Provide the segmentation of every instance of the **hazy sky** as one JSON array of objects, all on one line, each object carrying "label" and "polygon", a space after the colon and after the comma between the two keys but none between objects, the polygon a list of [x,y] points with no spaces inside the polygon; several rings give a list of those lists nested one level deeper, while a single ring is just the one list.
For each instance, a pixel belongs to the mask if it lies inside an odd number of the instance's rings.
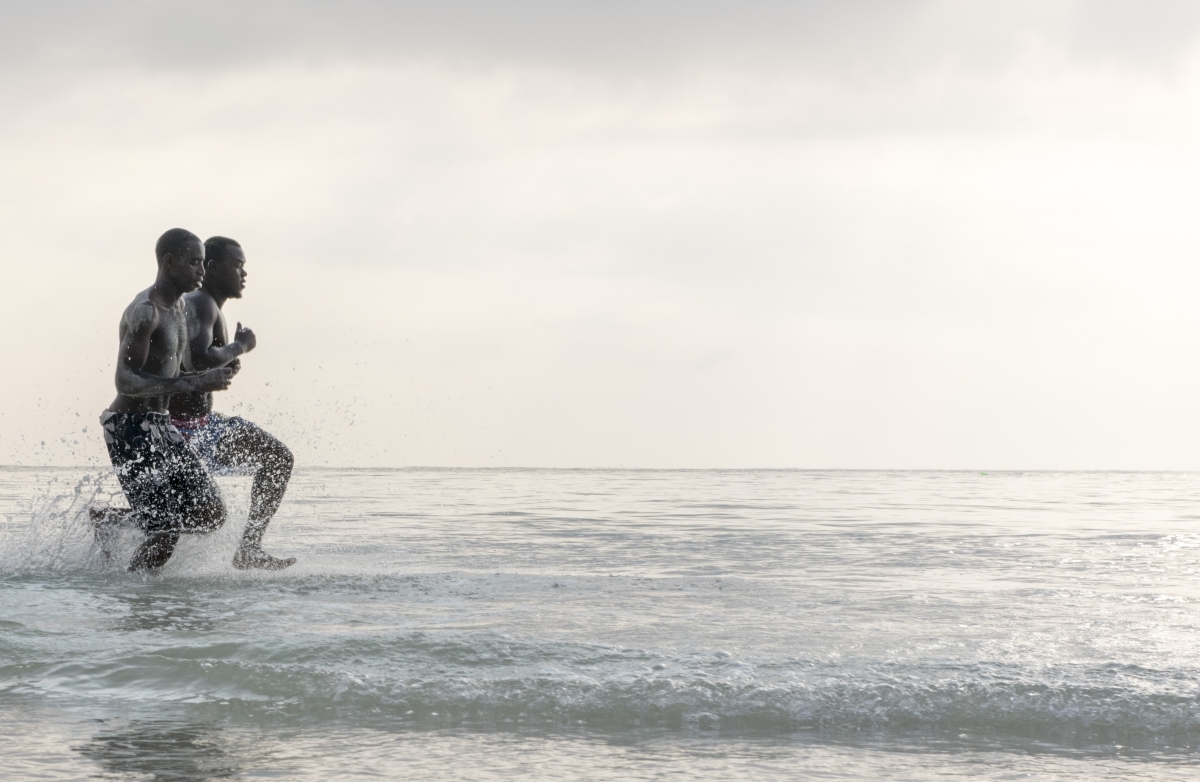
[{"label": "hazy sky", "polygon": [[4,403],[0,412],[0,463],[106,464],[96,418],[112,397],[119,313],[155,276],[154,239],[170,226],[240,239],[248,255],[248,291],[226,313],[256,330],[260,344],[217,407],[261,422],[292,446],[300,465],[1065,468],[1200,468],[1200,34],[1198,2],[1021,0],[920,2],[223,2],[3,2],[0,6],[0,264],[3,271]]}]

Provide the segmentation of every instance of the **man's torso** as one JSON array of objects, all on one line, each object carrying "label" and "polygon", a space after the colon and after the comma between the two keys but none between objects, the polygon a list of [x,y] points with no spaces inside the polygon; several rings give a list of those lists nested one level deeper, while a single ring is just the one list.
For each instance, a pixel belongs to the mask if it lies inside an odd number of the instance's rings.
[{"label": "man's torso", "polygon": [[[226,346],[228,337],[224,315],[209,293],[202,289],[184,296],[187,325],[193,332],[199,328],[201,318],[215,318],[212,330],[214,347]],[[176,419],[199,418],[207,415],[212,411],[213,399],[211,392],[189,394],[177,394],[170,397],[169,408],[172,418]]]},{"label": "man's torso", "polygon": [[[141,369],[146,373],[166,378],[179,377],[187,346],[187,327],[183,301],[179,300],[169,307],[160,307],[154,304],[148,289],[138,294],[123,313],[119,329],[119,338],[122,344],[129,330],[136,327],[136,319],[144,313],[146,307],[155,307],[158,315],[158,324],[151,337],[147,358]],[[164,412],[168,409],[166,396],[134,397],[119,394],[109,408],[113,412],[129,414],[133,413]]]}]

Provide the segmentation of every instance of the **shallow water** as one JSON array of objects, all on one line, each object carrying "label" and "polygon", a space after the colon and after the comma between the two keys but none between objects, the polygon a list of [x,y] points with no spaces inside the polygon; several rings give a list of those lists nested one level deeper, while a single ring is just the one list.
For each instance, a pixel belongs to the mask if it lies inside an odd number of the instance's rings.
[{"label": "shallow water", "polygon": [[[218,534],[189,538],[159,576],[129,576],[94,550],[80,515],[90,502],[110,502],[115,483],[80,471],[0,469],[0,711],[6,725],[0,763],[14,778],[51,779],[425,778],[508,779],[535,775],[589,779],[743,778],[886,779],[1183,779],[1195,777],[1200,739],[1200,476],[1190,474],[728,471],[338,470],[299,472],[267,539],[270,552],[300,558],[298,566],[278,574],[240,573],[229,565],[249,499],[246,479],[221,479],[235,518]],[[126,558],[137,540],[128,532],[118,554]]]}]

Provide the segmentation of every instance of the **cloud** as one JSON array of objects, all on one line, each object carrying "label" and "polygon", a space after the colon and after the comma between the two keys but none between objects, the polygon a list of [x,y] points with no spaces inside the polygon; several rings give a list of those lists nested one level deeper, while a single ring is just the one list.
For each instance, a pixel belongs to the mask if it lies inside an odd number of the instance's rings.
[{"label": "cloud", "polygon": [[5,365],[39,368],[11,390],[0,460],[47,429],[75,427],[75,411],[96,410],[110,399],[116,316],[132,294],[150,283],[154,237],[173,224],[239,238],[251,259],[248,298],[230,306],[263,340],[223,404],[260,418],[285,437],[304,463],[710,466],[1138,466],[1200,463],[1200,423],[1186,413],[1200,376],[1171,358],[1193,350],[1196,231],[1188,217],[1198,204],[1196,18],[1180,3],[929,2],[659,3],[13,3],[0,39],[0,258],[12,287],[3,326],[14,335],[40,323],[40,340],[6,343]]},{"label": "cloud", "polygon": [[0,42],[1,58],[10,63],[133,64],[156,69],[222,69],[277,60],[396,62],[428,59],[483,67],[524,66],[591,70],[631,77],[706,63],[758,63],[795,68],[830,79],[893,79],[930,69],[1004,66],[1033,42],[1075,57],[1115,59],[1136,66],[1160,67],[1194,46],[1200,26],[1200,14],[1189,0],[818,0],[677,3],[673,1],[554,2],[550,0],[399,2],[344,0],[340,2],[122,1],[52,0],[40,3],[9,3]]},{"label": "cloud", "polygon": [[889,37],[887,31],[930,4],[913,0],[893,2],[750,2],[734,5],[708,1],[684,5],[661,1],[596,3],[529,0],[501,3],[455,0],[437,3],[349,0],[345,2],[55,2],[15,5],[7,20],[4,42],[8,56],[99,57],[141,62],[154,67],[216,67],[297,56],[403,60],[415,57],[459,57],[508,62],[602,63],[606,67],[667,61],[676,58],[767,46],[827,50],[848,39],[868,43]]},{"label": "cloud", "polygon": [[1101,61],[1134,62],[1157,68],[1170,67],[1185,52],[1195,47],[1200,26],[1200,6],[1187,0],[1155,0],[1151,2],[1133,2],[1129,0],[1094,0],[1074,5],[1066,40],[1076,53]]}]

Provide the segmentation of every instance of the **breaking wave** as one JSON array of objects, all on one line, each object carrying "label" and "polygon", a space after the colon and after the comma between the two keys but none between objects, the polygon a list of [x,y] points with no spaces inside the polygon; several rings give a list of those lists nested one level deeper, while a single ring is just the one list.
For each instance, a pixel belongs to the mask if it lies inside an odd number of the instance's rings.
[{"label": "breaking wave", "polygon": [[249,641],[173,646],[97,659],[46,661],[56,638],[14,623],[0,623],[0,691],[124,701],[131,710],[142,704],[175,704],[256,718],[403,724],[449,724],[491,726],[583,725],[595,731],[641,728],[823,733],[920,732],[1033,737],[1051,741],[1114,741],[1133,744],[1152,739],[1194,745],[1200,734],[1200,699],[1192,672],[1143,670],[1132,666],[1066,667],[1029,671],[997,665],[895,665],[849,669],[837,663],[791,660],[740,660],[721,650],[682,654],[560,642],[532,643],[490,634],[449,637],[424,632],[325,642],[313,637],[275,646]]}]

